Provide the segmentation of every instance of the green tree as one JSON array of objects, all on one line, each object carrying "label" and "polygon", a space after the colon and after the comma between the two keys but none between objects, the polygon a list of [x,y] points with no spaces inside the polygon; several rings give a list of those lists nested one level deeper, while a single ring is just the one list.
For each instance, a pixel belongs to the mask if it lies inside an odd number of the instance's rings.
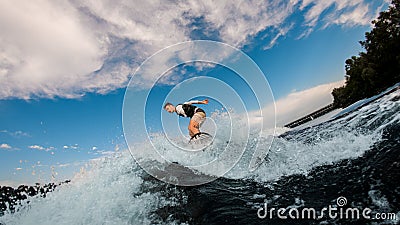
[{"label": "green tree", "polygon": [[334,103],[335,107],[345,107],[360,99],[372,96],[400,81],[400,0],[393,0],[388,10],[381,12],[378,18],[371,23],[375,26],[370,32],[366,32],[364,41],[359,42],[366,51],[345,61],[346,79],[345,86],[333,90],[332,94],[334,98]]}]

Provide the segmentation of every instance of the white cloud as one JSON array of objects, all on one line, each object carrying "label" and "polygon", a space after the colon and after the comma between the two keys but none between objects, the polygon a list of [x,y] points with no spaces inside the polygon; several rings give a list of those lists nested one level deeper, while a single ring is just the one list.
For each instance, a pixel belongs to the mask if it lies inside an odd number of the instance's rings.
[{"label": "white cloud", "polygon": [[368,25],[377,16],[375,11],[371,8],[371,4],[364,0],[325,0],[321,1],[317,0],[303,0],[299,9],[305,11],[305,25],[309,27],[300,37],[302,38],[308,36],[320,22],[321,27],[324,29],[329,26],[335,24],[345,26],[347,27],[361,25]]},{"label": "white cloud", "polygon": [[[334,88],[342,86],[344,83],[344,81],[340,81],[321,85],[308,89],[291,93],[287,96],[281,99],[275,101],[276,113],[276,127],[282,127],[286,124],[300,118],[333,102],[333,98],[331,93]],[[274,112],[274,105],[268,105],[263,108],[263,112],[270,113],[267,115],[263,115],[264,118],[273,118],[272,112]],[[251,120],[251,122],[256,123],[260,120],[257,118],[258,112],[249,113]],[[269,121],[264,121],[264,127],[269,128],[274,125]]]},{"label": "white cloud", "polygon": [[[68,3],[49,1],[0,1],[0,23],[2,28],[0,36],[0,83],[2,87],[0,91],[0,97],[5,98],[9,97],[28,98],[33,94],[46,97],[52,97],[57,95],[65,97],[74,97],[80,92],[72,90],[77,86],[78,89],[88,89],[86,82],[90,77],[91,72],[100,68],[105,51],[102,48],[98,39],[89,28],[81,24],[79,12]],[[77,85],[81,82],[84,86]]]},{"label": "white cloud", "polygon": [[9,144],[3,143],[1,144],[0,145],[0,149],[11,149],[12,148]]},{"label": "white cloud", "polygon": [[289,25],[291,26],[287,26],[280,29],[279,30],[278,34],[276,34],[276,36],[270,41],[269,45],[264,47],[264,51],[265,50],[269,49],[275,46],[279,38],[285,35],[286,35],[287,32],[292,29],[292,28],[294,24]]},{"label": "white cloud", "polygon": [[0,133],[4,133],[10,135],[10,136],[19,138],[20,137],[29,137],[31,136],[27,133],[19,130],[17,131],[1,130],[0,129]]},{"label": "white cloud", "polygon": [[48,147],[44,147],[39,145],[32,145],[28,146],[28,148],[37,150],[41,150],[48,151],[55,150],[56,148],[52,146]]},{"label": "white cloud", "polygon": [[[189,1],[115,1],[111,0],[57,1],[44,0],[32,1],[21,1],[1,0],[0,5],[0,25],[2,29],[0,37],[0,99],[11,98],[29,99],[36,97],[52,98],[58,96],[66,98],[74,98],[82,96],[87,92],[94,92],[104,94],[114,89],[124,87],[139,64],[153,53],[169,45],[195,38],[193,31],[202,32],[202,38],[220,40],[237,47],[247,44],[256,35],[268,28],[272,31],[266,35],[265,48],[271,48],[295,26],[308,26],[305,36],[321,21],[323,26],[334,24],[350,26],[367,24],[375,14],[363,0],[329,0],[325,1],[307,0],[282,1],[278,0],[264,1],[253,0],[249,1],[213,1],[209,0]],[[291,15],[300,11],[306,15],[304,24],[288,21]],[[334,6],[326,16],[323,12]]]},{"label": "white cloud", "polygon": [[279,1],[259,1],[255,0],[249,1],[214,1],[208,0],[206,1],[189,1],[188,4],[183,6],[189,14],[197,18],[203,17],[206,22],[211,25],[211,29],[215,29],[219,31],[221,40],[229,44],[240,47],[241,45],[245,44],[249,37],[251,37],[263,30],[270,27],[280,28],[287,17],[290,16],[297,1],[290,1],[286,3]]},{"label": "white cloud", "polygon": [[37,145],[30,145],[32,146],[28,146],[28,148],[39,150],[45,150],[45,148],[41,146]]},{"label": "white cloud", "polygon": [[76,144],[74,145],[69,145],[71,146],[65,145],[64,144],[63,149],[78,149],[78,145]]}]

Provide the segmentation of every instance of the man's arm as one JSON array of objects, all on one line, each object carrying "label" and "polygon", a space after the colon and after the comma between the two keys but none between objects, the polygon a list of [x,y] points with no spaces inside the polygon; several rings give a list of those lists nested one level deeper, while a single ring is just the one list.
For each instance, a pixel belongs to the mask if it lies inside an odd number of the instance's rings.
[{"label": "man's arm", "polygon": [[189,101],[184,103],[185,104],[190,104],[188,105],[195,104],[208,104],[209,100],[208,102],[208,99],[206,99],[202,101],[196,100]]}]

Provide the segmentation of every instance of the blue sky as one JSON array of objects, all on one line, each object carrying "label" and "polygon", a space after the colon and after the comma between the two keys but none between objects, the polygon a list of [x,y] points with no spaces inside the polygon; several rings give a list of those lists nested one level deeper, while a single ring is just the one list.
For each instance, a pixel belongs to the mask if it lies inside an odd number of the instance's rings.
[{"label": "blue sky", "polygon": [[[127,3],[103,0],[99,1],[64,2],[56,4],[51,1],[17,3],[3,0],[0,4],[0,22],[2,29],[0,33],[0,95],[0,185],[51,181],[52,172],[56,180],[70,178],[89,160],[126,148],[122,128],[122,106],[126,86],[131,76],[145,59],[161,49],[183,41],[203,39],[223,42],[238,48],[250,56],[265,74],[276,100],[281,123],[288,122],[331,101],[329,93],[334,86],[340,86],[344,76],[344,61],[362,50],[358,42],[364,39],[364,33],[371,29],[370,21],[377,17],[377,13],[387,8],[388,1],[345,0],[239,1],[216,2],[202,1],[137,3],[133,1]],[[236,80],[226,68],[218,67],[199,69],[188,65],[177,68],[165,82],[161,81],[153,93],[160,106],[165,100],[166,94],[180,81],[196,76],[212,76],[223,80],[242,93],[244,101],[251,101],[244,88],[235,84]],[[212,100],[210,105],[205,106],[206,111],[213,111],[222,105]],[[148,109],[160,115],[158,103]],[[158,122],[149,123],[157,130]],[[207,90],[207,85],[202,85],[203,89]]]}]

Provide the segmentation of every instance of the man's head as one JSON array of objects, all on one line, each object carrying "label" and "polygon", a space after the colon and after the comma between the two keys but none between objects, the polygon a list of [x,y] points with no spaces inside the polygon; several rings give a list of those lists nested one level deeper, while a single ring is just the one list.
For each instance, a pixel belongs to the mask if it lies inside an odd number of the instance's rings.
[{"label": "man's head", "polygon": [[175,106],[168,102],[164,105],[164,108],[167,112],[171,113],[175,112]]}]

